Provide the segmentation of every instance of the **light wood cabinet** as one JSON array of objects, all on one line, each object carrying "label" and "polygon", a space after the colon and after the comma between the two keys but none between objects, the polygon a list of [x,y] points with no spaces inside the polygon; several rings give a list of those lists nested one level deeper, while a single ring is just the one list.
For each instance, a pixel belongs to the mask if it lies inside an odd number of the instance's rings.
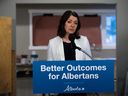
[{"label": "light wood cabinet", "polygon": [[[14,93],[15,84],[14,85],[15,75],[15,51],[12,51],[12,18],[10,17],[0,17],[0,94],[12,94],[13,91]],[[14,94],[12,95],[9,96],[15,96]]]}]

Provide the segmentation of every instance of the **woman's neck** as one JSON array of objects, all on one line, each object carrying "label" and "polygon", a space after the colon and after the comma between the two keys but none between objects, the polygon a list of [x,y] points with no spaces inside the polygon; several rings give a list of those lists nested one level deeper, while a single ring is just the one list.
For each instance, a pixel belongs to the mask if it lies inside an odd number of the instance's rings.
[{"label": "woman's neck", "polygon": [[69,35],[65,35],[62,39],[63,41],[67,43],[71,43],[71,41],[69,39]]}]

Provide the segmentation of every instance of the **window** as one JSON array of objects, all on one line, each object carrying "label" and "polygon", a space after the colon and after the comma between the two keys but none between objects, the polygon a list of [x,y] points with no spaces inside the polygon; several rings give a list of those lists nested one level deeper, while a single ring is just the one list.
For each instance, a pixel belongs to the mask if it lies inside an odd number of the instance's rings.
[{"label": "window", "polygon": [[115,16],[106,16],[106,38],[105,43],[107,44],[111,44],[109,43],[114,44],[115,44],[116,40],[116,20]]},{"label": "window", "polygon": [[113,14],[106,14],[102,15],[102,22],[101,26],[102,32],[102,48],[105,49],[116,49],[116,16]]}]

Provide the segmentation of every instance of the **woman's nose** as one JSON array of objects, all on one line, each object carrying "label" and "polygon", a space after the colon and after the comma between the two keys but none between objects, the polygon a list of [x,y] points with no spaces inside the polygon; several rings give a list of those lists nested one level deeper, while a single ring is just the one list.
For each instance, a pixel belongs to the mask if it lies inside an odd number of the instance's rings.
[{"label": "woman's nose", "polygon": [[76,25],[72,23],[71,26],[74,27]]}]

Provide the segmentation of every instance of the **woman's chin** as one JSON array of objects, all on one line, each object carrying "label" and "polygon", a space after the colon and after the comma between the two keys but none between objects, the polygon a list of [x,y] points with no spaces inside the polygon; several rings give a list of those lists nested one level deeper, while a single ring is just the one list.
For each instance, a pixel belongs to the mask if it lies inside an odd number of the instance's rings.
[{"label": "woman's chin", "polygon": [[69,34],[74,34],[74,32],[69,32]]}]

